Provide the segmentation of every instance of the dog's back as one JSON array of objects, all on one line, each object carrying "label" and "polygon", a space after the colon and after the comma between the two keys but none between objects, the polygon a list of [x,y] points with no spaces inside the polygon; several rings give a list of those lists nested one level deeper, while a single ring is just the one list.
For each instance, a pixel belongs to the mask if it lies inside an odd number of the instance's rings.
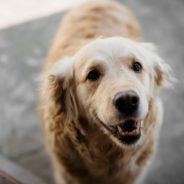
[{"label": "dog's back", "polygon": [[67,13],[62,21],[59,29],[54,39],[53,44],[49,53],[47,62],[46,67],[49,67],[59,59],[65,56],[69,56],[74,54],[84,45],[88,42],[95,38],[100,37],[104,37],[119,36],[126,37],[130,38],[134,40],[140,40],[141,38],[140,29],[136,19],[132,13],[125,7],[116,2],[108,0],[98,0],[92,1],[84,4],[72,10]]}]

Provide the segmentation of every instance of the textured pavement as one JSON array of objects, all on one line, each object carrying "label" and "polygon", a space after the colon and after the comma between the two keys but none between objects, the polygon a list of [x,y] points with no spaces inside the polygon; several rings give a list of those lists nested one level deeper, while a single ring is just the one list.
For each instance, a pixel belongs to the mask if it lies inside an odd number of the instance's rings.
[{"label": "textured pavement", "polygon": [[[34,176],[27,171],[23,168],[21,168],[18,166],[14,164],[8,160],[0,156],[0,183],[3,184],[10,184],[9,182],[8,181],[4,181],[4,177],[5,177],[9,180],[10,180],[10,177],[15,179],[19,182],[13,183],[11,181],[11,184],[38,184],[44,184],[43,181]],[[6,176],[8,175],[9,177]]]},{"label": "textured pavement", "polygon": [[[7,157],[34,174],[41,178],[49,184],[52,184],[52,174],[49,160],[43,145],[42,136],[39,119],[36,112],[36,108],[37,80],[52,37],[57,29],[62,14],[60,13],[17,26],[6,29],[0,31],[0,155]],[[179,81],[172,90],[163,90],[162,95],[165,109],[164,122],[161,133],[158,151],[145,180],[144,184],[184,184],[184,116],[184,20],[184,0],[123,0],[124,4],[128,5],[136,15],[141,25],[145,40],[153,42],[157,45],[161,56],[172,66],[175,76]]]}]

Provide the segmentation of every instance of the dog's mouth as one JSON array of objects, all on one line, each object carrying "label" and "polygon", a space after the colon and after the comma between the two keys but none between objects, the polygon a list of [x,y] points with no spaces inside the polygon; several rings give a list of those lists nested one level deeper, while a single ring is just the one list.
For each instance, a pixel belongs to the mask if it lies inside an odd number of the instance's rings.
[{"label": "dog's mouth", "polygon": [[113,125],[106,125],[103,123],[102,123],[105,128],[106,129],[115,137],[120,141],[124,143],[125,144],[130,145],[134,144],[140,139],[141,135],[141,128],[142,120],[129,119],[117,125],[111,126]]}]

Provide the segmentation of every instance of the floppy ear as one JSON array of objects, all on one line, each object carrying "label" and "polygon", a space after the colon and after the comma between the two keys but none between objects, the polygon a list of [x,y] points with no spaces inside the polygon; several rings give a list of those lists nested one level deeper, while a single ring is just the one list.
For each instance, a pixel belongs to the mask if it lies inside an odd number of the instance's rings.
[{"label": "floppy ear", "polygon": [[164,87],[172,87],[173,83],[176,82],[176,79],[173,77],[171,67],[166,63],[165,62],[157,53],[157,49],[155,45],[150,43],[142,43],[143,47],[147,50],[149,51],[149,60],[150,58],[153,62],[153,73],[154,81],[155,85],[159,88]]},{"label": "floppy ear", "polygon": [[173,83],[174,81],[175,83],[175,79],[173,78],[171,69],[169,65],[164,62],[164,61],[159,58],[156,59],[160,59],[156,61],[154,68],[154,72],[155,82],[158,87],[172,87]]},{"label": "floppy ear", "polygon": [[49,72],[48,77],[48,84],[49,88],[48,88],[50,95],[51,100],[54,104],[53,107],[56,114],[65,113],[65,114],[73,117],[77,114],[76,99],[75,93],[74,72],[73,58],[72,57],[68,57],[68,58],[61,59],[58,63],[57,62]]}]

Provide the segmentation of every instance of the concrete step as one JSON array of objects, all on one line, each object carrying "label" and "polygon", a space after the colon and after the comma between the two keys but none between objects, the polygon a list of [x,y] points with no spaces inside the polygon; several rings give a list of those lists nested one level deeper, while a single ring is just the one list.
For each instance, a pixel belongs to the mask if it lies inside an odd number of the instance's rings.
[{"label": "concrete step", "polygon": [[42,181],[38,178],[24,169],[19,166],[15,165],[14,163],[9,160],[6,159],[1,156],[0,157],[0,184],[44,184],[43,181]]}]

